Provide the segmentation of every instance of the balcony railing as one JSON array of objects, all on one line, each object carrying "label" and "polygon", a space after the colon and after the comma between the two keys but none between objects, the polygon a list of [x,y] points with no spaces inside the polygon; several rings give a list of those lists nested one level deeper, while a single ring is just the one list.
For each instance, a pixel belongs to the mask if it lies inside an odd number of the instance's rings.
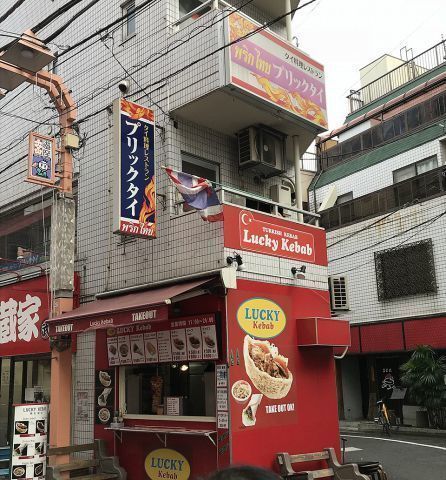
[{"label": "balcony railing", "polygon": [[322,211],[320,220],[321,226],[327,229],[332,229],[341,227],[352,223],[361,221],[374,216],[381,215],[404,206],[408,206],[419,201],[445,194],[446,192],[446,171],[445,167],[441,167],[406,180],[393,185]]},{"label": "balcony railing", "polygon": [[446,59],[446,40],[444,40],[415,57],[411,59],[358,90],[352,90],[348,97],[350,108],[350,114],[360,109],[364,106],[419,77],[429,71],[445,63]]}]

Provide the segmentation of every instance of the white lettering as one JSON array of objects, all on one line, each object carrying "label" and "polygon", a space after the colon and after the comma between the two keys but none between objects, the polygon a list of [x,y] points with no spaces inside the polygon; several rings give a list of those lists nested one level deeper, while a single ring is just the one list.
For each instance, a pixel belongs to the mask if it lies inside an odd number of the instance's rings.
[{"label": "white lettering", "polygon": [[59,325],[55,326],[55,329],[56,333],[64,333],[71,332],[73,328],[73,324],[66,324],[64,325]]}]

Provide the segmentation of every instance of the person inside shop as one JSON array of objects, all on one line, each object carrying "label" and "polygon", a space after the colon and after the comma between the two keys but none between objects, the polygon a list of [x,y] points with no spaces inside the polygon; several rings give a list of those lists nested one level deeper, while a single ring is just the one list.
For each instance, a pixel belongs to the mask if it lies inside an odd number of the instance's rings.
[{"label": "person inside shop", "polygon": [[207,480],[281,480],[281,477],[272,471],[252,466],[233,466],[214,473]]}]

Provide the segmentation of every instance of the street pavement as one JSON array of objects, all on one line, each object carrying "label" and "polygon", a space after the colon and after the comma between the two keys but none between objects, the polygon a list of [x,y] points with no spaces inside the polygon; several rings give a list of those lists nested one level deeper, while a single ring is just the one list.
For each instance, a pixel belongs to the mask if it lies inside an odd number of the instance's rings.
[{"label": "street pavement", "polygon": [[390,438],[382,434],[364,432],[353,434],[349,432],[340,436],[348,440],[346,444],[346,455],[345,462],[374,461],[380,461],[390,480],[446,480],[446,437],[423,436],[412,434],[393,433]]}]

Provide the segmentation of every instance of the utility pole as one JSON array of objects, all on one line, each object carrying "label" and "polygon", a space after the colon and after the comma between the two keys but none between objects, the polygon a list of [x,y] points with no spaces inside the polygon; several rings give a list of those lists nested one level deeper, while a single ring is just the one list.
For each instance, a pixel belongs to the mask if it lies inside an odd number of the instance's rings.
[{"label": "utility pole", "polygon": [[[54,59],[54,54],[29,30],[24,33],[20,39],[10,45],[0,56],[0,88],[10,91],[25,82],[44,89],[49,95],[59,115],[61,138],[58,161],[60,182],[56,187],[58,191],[52,206],[50,269],[51,292],[53,293],[51,315],[55,316],[73,309],[74,255],[75,223],[75,205],[72,191],[73,169],[72,155],[66,143],[67,134],[73,134],[73,123],[77,117],[77,108],[69,90],[61,77],[42,69]],[[50,444],[57,447],[69,445],[71,424],[72,357],[71,348],[64,351],[53,350],[51,368],[51,421]]]}]

